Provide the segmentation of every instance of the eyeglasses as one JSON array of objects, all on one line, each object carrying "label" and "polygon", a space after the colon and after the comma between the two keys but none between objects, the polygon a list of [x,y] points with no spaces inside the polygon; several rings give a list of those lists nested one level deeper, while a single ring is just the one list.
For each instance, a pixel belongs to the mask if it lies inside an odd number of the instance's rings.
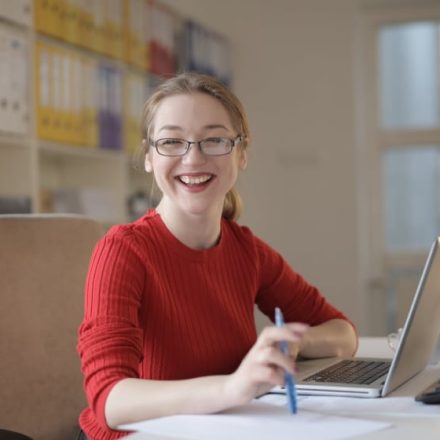
[{"label": "eyeglasses", "polygon": [[158,153],[163,156],[169,156],[173,157],[178,156],[184,156],[189,150],[192,144],[196,144],[202,153],[209,156],[220,156],[230,154],[233,148],[242,141],[242,136],[240,135],[234,139],[223,137],[212,137],[204,139],[200,141],[189,141],[178,138],[165,138],[154,141],[150,139],[150,146],[154,147]]}]

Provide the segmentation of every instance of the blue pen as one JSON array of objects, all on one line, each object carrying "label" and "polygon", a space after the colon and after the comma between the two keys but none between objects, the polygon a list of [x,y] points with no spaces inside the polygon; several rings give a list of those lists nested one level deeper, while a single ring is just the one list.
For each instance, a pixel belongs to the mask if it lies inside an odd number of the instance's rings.
[{"label": "blue pen", "polygon": [[[285,371],[285,384],[287,392],[288,403],[289,409],[292,414],[297,414],[297,405],[296,388],[295,381],[293,375]],[[284,324],[284,319],[281,310],[277,307],[275,310],[275,322],[277,327],[282,327]],[[280,341],[280,348],[284,354],[288,354],[288,345],[286,341]]]}]

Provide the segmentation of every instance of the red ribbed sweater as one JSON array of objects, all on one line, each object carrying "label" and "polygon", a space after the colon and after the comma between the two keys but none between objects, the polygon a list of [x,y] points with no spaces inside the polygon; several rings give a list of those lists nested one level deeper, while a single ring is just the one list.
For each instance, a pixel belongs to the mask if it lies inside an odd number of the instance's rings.
[{"label": "red ribbed sweater", "polygon": [[257,338],[254,320],[254,303],[271,319],[276,305],[282,308],[286,321],[298,321],[316,325],[333,318],[346,318],[343,314],[330,305],[318,291],[290,268],[280,255],[259,239],[247,228],[223,219],[221,226],[221,239],[215,247],[207,250],[194,250],[185,246],[172,235],[156,212],[152,211],[132,224],[113,227],[97,245],[92,256],[86,284],[85,315],[79,331],[78,351],[81,358],[85,389],[89,406],[80,414],[80,425],[90,440],[113,440],[127,434],[110,430],[106,425],[104,413],[105,401],[112,387],[121,379],[138,377],[148,379],[176,380],[209,375],[227,374],[233,372]]}]

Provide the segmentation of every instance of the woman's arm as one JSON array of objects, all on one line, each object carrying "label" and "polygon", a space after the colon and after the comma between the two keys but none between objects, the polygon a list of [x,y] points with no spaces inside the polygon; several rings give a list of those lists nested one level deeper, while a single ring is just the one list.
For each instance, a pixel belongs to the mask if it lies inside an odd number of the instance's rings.
[{"label": "woman's arm", "polygon": [[341,319],[331,319],[319,325],[309,327],[296,349],[299,355],[305,358],[311,358],[330,357],[334,356],[345,357],[353,356],[357,349],[358,342],[356,333],[353,327],[348,321]]},{"label": "woman's arm", "polygon": [[230,375],[201,377],[192,379],[175,381],[164,381],[136,379],[130,378],[120,380],[110,391],[105,404],[105,415],[108,426],[114,429],[120,425],[158,417],[178,414],[213,413],[248,402],[253,398],[267,391],[274,386],[284,384],[284,370],[294,373],[294,359],[283,354],[279,349],[279,342],[285,340],[291,343],[299,343],[308,327],[298,323],[292,323],[281,328],[273,327],[267,327],[260,334],[255,344],[245,357],[236,371]]}]

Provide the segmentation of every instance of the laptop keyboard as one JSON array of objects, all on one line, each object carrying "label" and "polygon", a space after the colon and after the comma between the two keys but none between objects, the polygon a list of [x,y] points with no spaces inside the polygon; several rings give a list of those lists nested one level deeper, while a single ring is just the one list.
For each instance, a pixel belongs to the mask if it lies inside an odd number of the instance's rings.
[{"label": "laptop keyboard", "polygon": [[304,379],[304,382],[316,382],[356,384],[370,384],[388,372],[391,363],[387,361],[374,361],[352,360],[343,360]]}]

